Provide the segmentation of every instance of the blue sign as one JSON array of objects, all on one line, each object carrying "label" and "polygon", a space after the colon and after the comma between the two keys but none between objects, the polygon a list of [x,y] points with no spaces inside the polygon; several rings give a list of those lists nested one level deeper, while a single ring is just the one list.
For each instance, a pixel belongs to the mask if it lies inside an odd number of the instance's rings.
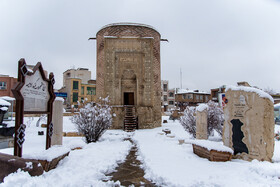
[{"label": "blue sign", "polygon": [[54,93],[56,97],[60,97],[67,98],[67,93],[61,92],[62,93],[56,92],[54,92]]}]

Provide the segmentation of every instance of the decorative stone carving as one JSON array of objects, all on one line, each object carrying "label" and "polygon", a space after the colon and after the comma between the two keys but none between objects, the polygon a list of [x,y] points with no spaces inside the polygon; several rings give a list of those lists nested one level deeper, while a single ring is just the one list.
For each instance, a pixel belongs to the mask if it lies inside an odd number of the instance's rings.
[{"label": "decorative stone carving", "polygon": [[273,101],[272,97],[261,90],[249,87],[228,87],[226,90],[226,97],[228,102],[224,109],[225,121],[223,132],[223,139],[224,145],[230,147],[234,150],[234,154],[236,158],[241,158],[245,160],[249,160],[256,159],[262,161],[271,161],[273,155],[274,149],[274,124],[273,105]]}]

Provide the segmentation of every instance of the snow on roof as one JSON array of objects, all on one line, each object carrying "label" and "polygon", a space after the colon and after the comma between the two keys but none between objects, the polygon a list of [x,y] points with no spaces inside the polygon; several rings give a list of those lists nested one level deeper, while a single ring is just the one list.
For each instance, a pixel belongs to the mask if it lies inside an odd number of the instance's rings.
[{"label": "snow on roof", "polygon": [[194,90],[180,89],[178,89],[177,92],[177,94],[191,93],[205,94],[209,94],[206,92],[202,91],[198,91],[198,92]]},{"label": "snow on roof", "polygon": [[260,97],[269,99],[269,101],[270,99],[273,104],[274,102],[274,101],[272,97],[272,96],[265,92],[259,89],[251,87],[241,86],[226,86],[226,90],[225,91],[231,90],[238,91],[253,92],[259,95]]},{"label": "snow on roof", "polygon": [[206,104],[199,104],[196,108],[197,111],[201,112],[208,109],[208,105]]},{"label": "snow on roof", "polygon": [[0,98],[0,105],[5,106],[10,106],[11,104],[3,99]]},{"label": "snow on roof", "polygon": [[149,25],[138,23],[124,22],[120,22],[118,23],[114,23],[103,26],[98,32],[103,29],[108,27],[115,26],[127,26],[125,25],[134,26],[138,26],[150,28],[158,32],[159,33],[155,28]]},{"label": "snow on roof", "polygon": [[0,97],[0,98],[5,100],[8,101],[14,101],[15,99],[15,98],[7,96],[4,96]]}]

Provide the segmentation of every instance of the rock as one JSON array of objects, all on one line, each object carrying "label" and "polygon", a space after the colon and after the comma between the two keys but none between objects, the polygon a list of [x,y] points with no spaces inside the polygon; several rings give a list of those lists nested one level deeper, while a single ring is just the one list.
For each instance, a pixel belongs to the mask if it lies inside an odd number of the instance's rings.
[{"label": "rock", "polygon": [[69,152],[66,153],[58,157],[53,159],[52,161],[42,160],[38,160],[41,164],[43,169],[47,172],[50,170],[55,169],[60,160],[64,159],[65,157],[69,155]]},{"label": "rock", "polygon": [[0,181],[3,182],[3,179],[11,173],[15,172],[19,169],[26,171],[32,176],[38,176],[43,174],[43,168],[41,164],[37,160],[29,159],[24,159],[16,156],[0,153],[0,167],[1,165],[0,174]]}]

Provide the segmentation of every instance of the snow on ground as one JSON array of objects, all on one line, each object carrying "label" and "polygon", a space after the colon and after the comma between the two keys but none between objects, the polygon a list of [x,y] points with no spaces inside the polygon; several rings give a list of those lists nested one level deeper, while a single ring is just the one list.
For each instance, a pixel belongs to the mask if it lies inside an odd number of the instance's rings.
[{"label": "snow on ground", "polygon": [[[114,171],[118,164],[124,161],[132,145],[129,141],[124,141],[130,134],[120,130],[108,130],[97,143],[85,144],[81,137],[63,137],[63,145],[62,149],[64,150],[68,148],[83,147],[83,149],[71,151],[68,157],[67,157],[60,162],[56,169],[46,172],[41,176],[35,177],[31,177],[27,172],[19,171],[8,176],[4,179],[4,183],[1,183],[0,186],[75,186],[113,186],[114,182],[105,182],[101,181],[106,178],[105,174]],[[39,153],[44,153],[45,145],[45,136],[38,136],[38,130],[43,130],[44,132],[46,128],[36,127],[36,122],[39,118],[33,118],[32,122],[26,127],[26,140],[23,145],[23,157],[30,157],[33,152],[33,156],[38,157]],[[13,154],[13,148],[1,149],[0,152],[11,154]],[[64,119],[64,126],[71,127],[75,126],[68,121]],[[25,118],[26,121],[30,119]]]},{"label": "snow on ground", "polygon": [[[274,163],[254,161],[251,162],[235,159],[229,162],[211,162],[206,159],[198,157],[193,153],[191,143],[190,136],[177,121],[168,120],[168,123],[159,128],[142,130],[135,131],[133,138],[138,147],[138,157],[143,163],[142,167],[145,171],[145,177],[161,186],[262,186],[280,186],[280,151],[280,141],[275,141],[275,150],[273,159]],[[35,177],[31,177],[27,172],[19,171],[6,177],[0,187],[5,186],[113,186],[119,182],[102,182],[106,178],[105,174],[110,173],[116,168],[118,164],[124,161],[132,145],[129,141],[123,141],[132,134],[117,130],[108,130],[97,143],[85,144],[81,137],[63,137],[63,144],[62,148],[65,150],[77,147],[83,147],[83,149],[71,151],[68,157],[62,160],[56,169],[46,172],[41,176]],[[30,157],[30,155],[38,157],[38,153],[44,153],[45,145],[45,136],[38,136],[38,131],[45,131],[46,128],[36,127],[37,118],[24,118],[27,125],[24,147],[23,145],[23,157]],[[64,117],[64,132],[71,132],[76,131],[75,125],[71,123],[70,117]],[[161,133],[166,128],[170,129],[175,138],[171,138]],[[13,148],[1,149],[0,152],[13,154]],[[211,140],[221,142],[221,138],[216,134]],[[182,145],[178,145],[178,139],[184,139],[187,143]],[[280,131],[280,126],[276,125],[275,132]],[[163,119],[168,119],[168,116],[164,116]]]},{"label": "snow on ground", "polygon": [[[145,177],[162,186],[280,186],[280,164],[280,145],[278,141],[276,142],[275,149],[276,151],[273,159],[275,163],[261,162],[254,160],[251,162],[235,159],[229,162],[211,162],[206,159],[199,157],[193,153],[191,144],[187,144],[179,145],[178,142],[179,137],[188,140],[189,136],[188,135],[177,121],[175,122],[168,120],[168,123],[163,125],[162,127],[149,130],[140,130],[136,131],[134,138],[138,144],[139,154],[139,158],[143,163],[143,167],[145,171]],[[175,138],[170,138],[164,135],[158,134],[165,128],[169,128],[175,136]],[[163,119],[168,119],[168,117],[163,117]]]}]

